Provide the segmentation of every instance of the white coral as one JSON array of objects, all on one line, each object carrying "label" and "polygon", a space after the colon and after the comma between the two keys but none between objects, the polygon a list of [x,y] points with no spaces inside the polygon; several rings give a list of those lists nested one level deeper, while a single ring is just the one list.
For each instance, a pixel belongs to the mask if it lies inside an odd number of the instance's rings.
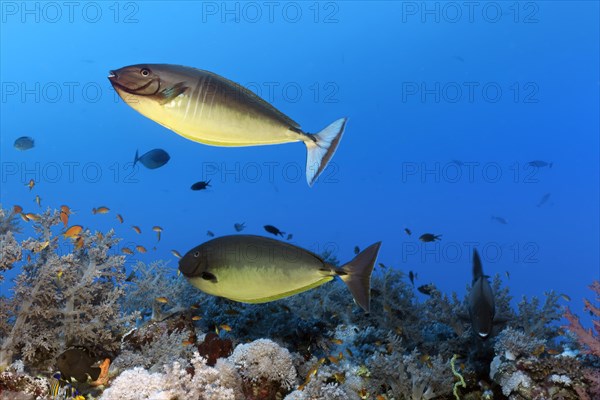
[{"label": "white coral", "polygon": [[165,367],[165,373],[152,373],[140,367],[124,371],[112,382],[111,387],[104,391],[101,400],[138,400],[143,399],[156,400],[185,399],[208,400],[235,400],[234,390],[222,386],[220,379],[220,372],[216,369],[206,365],[205,360],[196,351],[190,362],[194,370],[192,376],[178,360],[170,366]]},{"label": "white coral", "polygon": [[111,387],[105,390],[101,396],[101,400],[117,400],[160,399],[159,394],[163,393],[163,388],[165,387],[166,379],[164,375],[159,373],[151,373],[141,367],[137,367],[123,372],[111,383]]},{"label": "white coral", "polygon": [[229,360],[236,365],[241,375],[251,380],[255,381],[263,378],[269,381],[280,383],[282,387],[289,389],[294,385],[297,377],[297,373],[293,365],[292,357],[289,351],[268,339],[259,339],[251,343],[238,345],[235,349]]},{"label": "white coral", "polygon": [[508,377],[503,377],[501,380],[502,391],[505,396],[509,396],[510,394],[519,390],[519,387],[526,388],[530,388],[532,383],[530,377],[525,374],[521,371],[517,371]]},{"label": "white coral", "polygon": [[192,378],[179,362],[174,362],[171,367],[165,367],[167,377],[166,388],[170,394],[170,398],[209,400],[235,400],[234,391],[221,385],[219,370],[206,365],[206,360],[199,355],[196,351],[191,361],[194,371]]}]

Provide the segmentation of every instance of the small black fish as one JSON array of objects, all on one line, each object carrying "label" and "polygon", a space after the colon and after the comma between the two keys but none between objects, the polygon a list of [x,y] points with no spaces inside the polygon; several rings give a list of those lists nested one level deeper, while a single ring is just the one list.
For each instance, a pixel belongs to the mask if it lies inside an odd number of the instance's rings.
[{"label": "small black fish", "polygon": [[412,270],[410,271],[409,272],[409,278],[411,282],[414,288],[414,281],[416,277],[416,275]]},{"label": "small black fish", "polygon": [[267,232],[272,234],[276,236],[279,235],[282,237],[284,236],[285,232],[280,231],[277,227],[270,225],[265,225],[264,228]]},{"label": "small black fish", "polygon": [[34,139],[30,137],[25,136],[17,138],[14,143],[14,147],[18,150],[23,151],[28,150],[34,147]]},{"label": "small black fish", "polygon": [[191,190],[197,191],[200,190],[204,190],[208,187],[212,185],[210,185],[210,180],[206,181],[200,181],[195,183],[191,186]]},{"label": "small black fish", "polygon": [[385,269],[387,268],[385,264],[381,263],[379,263],[377,264],[381,267],[379,268]]},{"label": "small black fish", "polygon": [[545,167],[552,168],[553,164],[552,162],[548,162],[540,160],[535,160],[527,163],[527,165],[534,167],[541,168]]},{"label": "small black fish", "polygon": [[504,225],[508,224],[507,220],[505,218],[496,216],[492,216],[491,219],[496,221],[501,224],[505,224]]},{"label": "small black fish", "polygon": [[537,205],[537,207],[540,207],[546,203],[549,199],[551,195],[551,193],[546,193],[540,200]]},{"label": "small black fish", "polygon": [[355,246],[354,249],[354,254],[359,254],[360,252],[360,248],[357,246]]},{"label": "small black fish", "polygon": [[216,236],[215,235],[212,231],[208,230],[207,232],[207,236],[212,237]]},{"label": "small black fish", "polygon": [[235,223],[234,225],[234,229],[238,232],[240,232],[245,229],[245,222],[241,222],[243,223]]},{"label": "small black fish", "polygon": [[406,234],[410,236],[412,233],[410,229],[409,228],[405,228],[404,231]]},{"label": "small black fish", "polygon": [[423,242],[433,242],[437,240],[441,240],[441,236],[443,235],[437,235],[429,233],[426,233],[422,235],[418,238]]},{"label": "small black fish", "polygon": [[137,149],[134,160],[134,167],[138,161],[148,169],[155,169],[159,168],[163,166],[170,160],[170,156],[165,150],[161,149],[153,149],[144,154],[140,157]]},{"label": "small black fish", "polygon": [[127,276],[125,281],[127,282],[131,282],[135,280],[137,277],[135,271],[131,271],[128,276]]},{"label": "small black fish", "polygon": [[429,284],[422,285],[417,288],[418,291],[426,295],[430,295],[429,296],[437,289],[434,284],[431,283]]},{"label": "small black fish", "polygon": [[287,236],[287,238],[286,238],[288,241],[292,239],[293,238],[293,234],[289,233]]}]

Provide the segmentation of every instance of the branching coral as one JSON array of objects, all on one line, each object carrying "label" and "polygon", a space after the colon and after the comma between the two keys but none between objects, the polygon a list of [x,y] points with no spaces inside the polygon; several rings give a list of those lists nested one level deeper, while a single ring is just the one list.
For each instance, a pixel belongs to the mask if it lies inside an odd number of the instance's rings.
[{"label": "branching coral", "polygon": [[221,381],[221,374],[218,369],[207,366],[204,359],[196,352],[191,359],[190,365],[182,360],[166,366],[164,373],[151,373],[140,367],[125,371],[111,383],[111,387],[104,391],[101,400],[128,400],[147,399],[160,400],[183,399],[206,400],[236,400],[234,389],[226,387],[227,383]]},{"label": "branching coral", "polygon": [[544,339],[551,340],[555,338],[559,335],[559,328],[554,322],[558,321],[562,318],[562,314],[560,306],[558,302],[560,296],[553,291],[545,293],[546,297],[544,303],[540,305],[540,298],[534,297],[529,301],[525,296],[518,305],[518,313],[513,320],[509,321],[509,325],[523,330],[527,335]]},{"label": "branching coral", "polygon": [[[565,326],[576,335],[580,344],[586,348],[586,351],[600,358],[600,308],[593,305],[587,298],[585,301],[585,309],[591,313],[594,318],[593,322],[595,333],[592,329],[586,330],[581,324],[578,317],[572,313],[567,306],[564,317],[569,321],[569,325]],[[589,287],[597,295],[596,302],[597,304],[600,300],[600,281],[594,281]]]},{"label": "branching coral", "polygon": [[31,252],[31,260],[22,266],[22,271],[15,281],[14,296],[10,300],[11,305],[9,319],[14,321],[9,332],[5,332],[0,352],[0,363],[9,364],[15,356],[20,356],[30,367],[43,368],[50,366],[60,352],[73,344],[108,352],[118,349],[120,336],[133,318],[121,313],[120,301],[123,296],[125,276],[123,271],[124,257],[111,254],[111,249],[118,241],[114,236],[114,232],[91,234],[88,230],[80,234],[82,246],[62,255],[59,246],[62,242],[53,232],[53,227],[60,223],[59,212],[47,210],[33,226],[37,237],[28,239],[21,244],[22,250]]},{"label": "branching coral", "polygon": [[[7,270],[13,268],[15,262],[20,261],[22,257],[22,251],[21,247],[15,239],[14,234],[20,232],[16,217],[16,213],[14,210],[8,213],[0,207],[0,273]],[[1,283],[4,277],[0,274],[0,281]]]}]

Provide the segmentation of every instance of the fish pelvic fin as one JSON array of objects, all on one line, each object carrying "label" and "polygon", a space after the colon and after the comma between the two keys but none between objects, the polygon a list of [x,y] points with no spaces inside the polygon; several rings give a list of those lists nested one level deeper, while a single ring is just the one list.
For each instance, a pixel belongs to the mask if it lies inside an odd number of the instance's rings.
[{"label": "fish pelvic fin", "polygon": [[348,287],[356,303],[368,313],[370,310],[370,286],[371,276],[381,244],[380,241],[368,247],[360,253],[352,260],[343,266],[339,274],[340,277]]},{"label": "fish pelvic fin", "polygon": [[476,249],[474,249],[473,252],[473,284],[479,279],[484,277],[483,272],[483,270],[480,258],[478,253]]},{"label": "fish pelvic fin", "polygon": [[305,142],[307,149],[306,174],[308,185],[312,186],[318,177],[326,167],[333,156],[340,142],[348,119],[346,118],[341,118],[332,123],[318,133],[313,135],[307,135]]}]

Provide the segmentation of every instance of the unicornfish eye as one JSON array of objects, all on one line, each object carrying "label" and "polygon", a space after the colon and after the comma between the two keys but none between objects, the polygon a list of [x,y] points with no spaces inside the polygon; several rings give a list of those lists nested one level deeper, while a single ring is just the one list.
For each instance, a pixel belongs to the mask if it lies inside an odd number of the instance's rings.
[{"label": "unicornfish eye", "polygon": [[194,256],[195,258],[199,257],[200,253],[201,252],[197,251],[194,253]]},{"label": "unicornfish eye", "polygon": [[142,76],[146,77],[150,75],[150,70],[146,68],[142,68],[140,72]]}]

